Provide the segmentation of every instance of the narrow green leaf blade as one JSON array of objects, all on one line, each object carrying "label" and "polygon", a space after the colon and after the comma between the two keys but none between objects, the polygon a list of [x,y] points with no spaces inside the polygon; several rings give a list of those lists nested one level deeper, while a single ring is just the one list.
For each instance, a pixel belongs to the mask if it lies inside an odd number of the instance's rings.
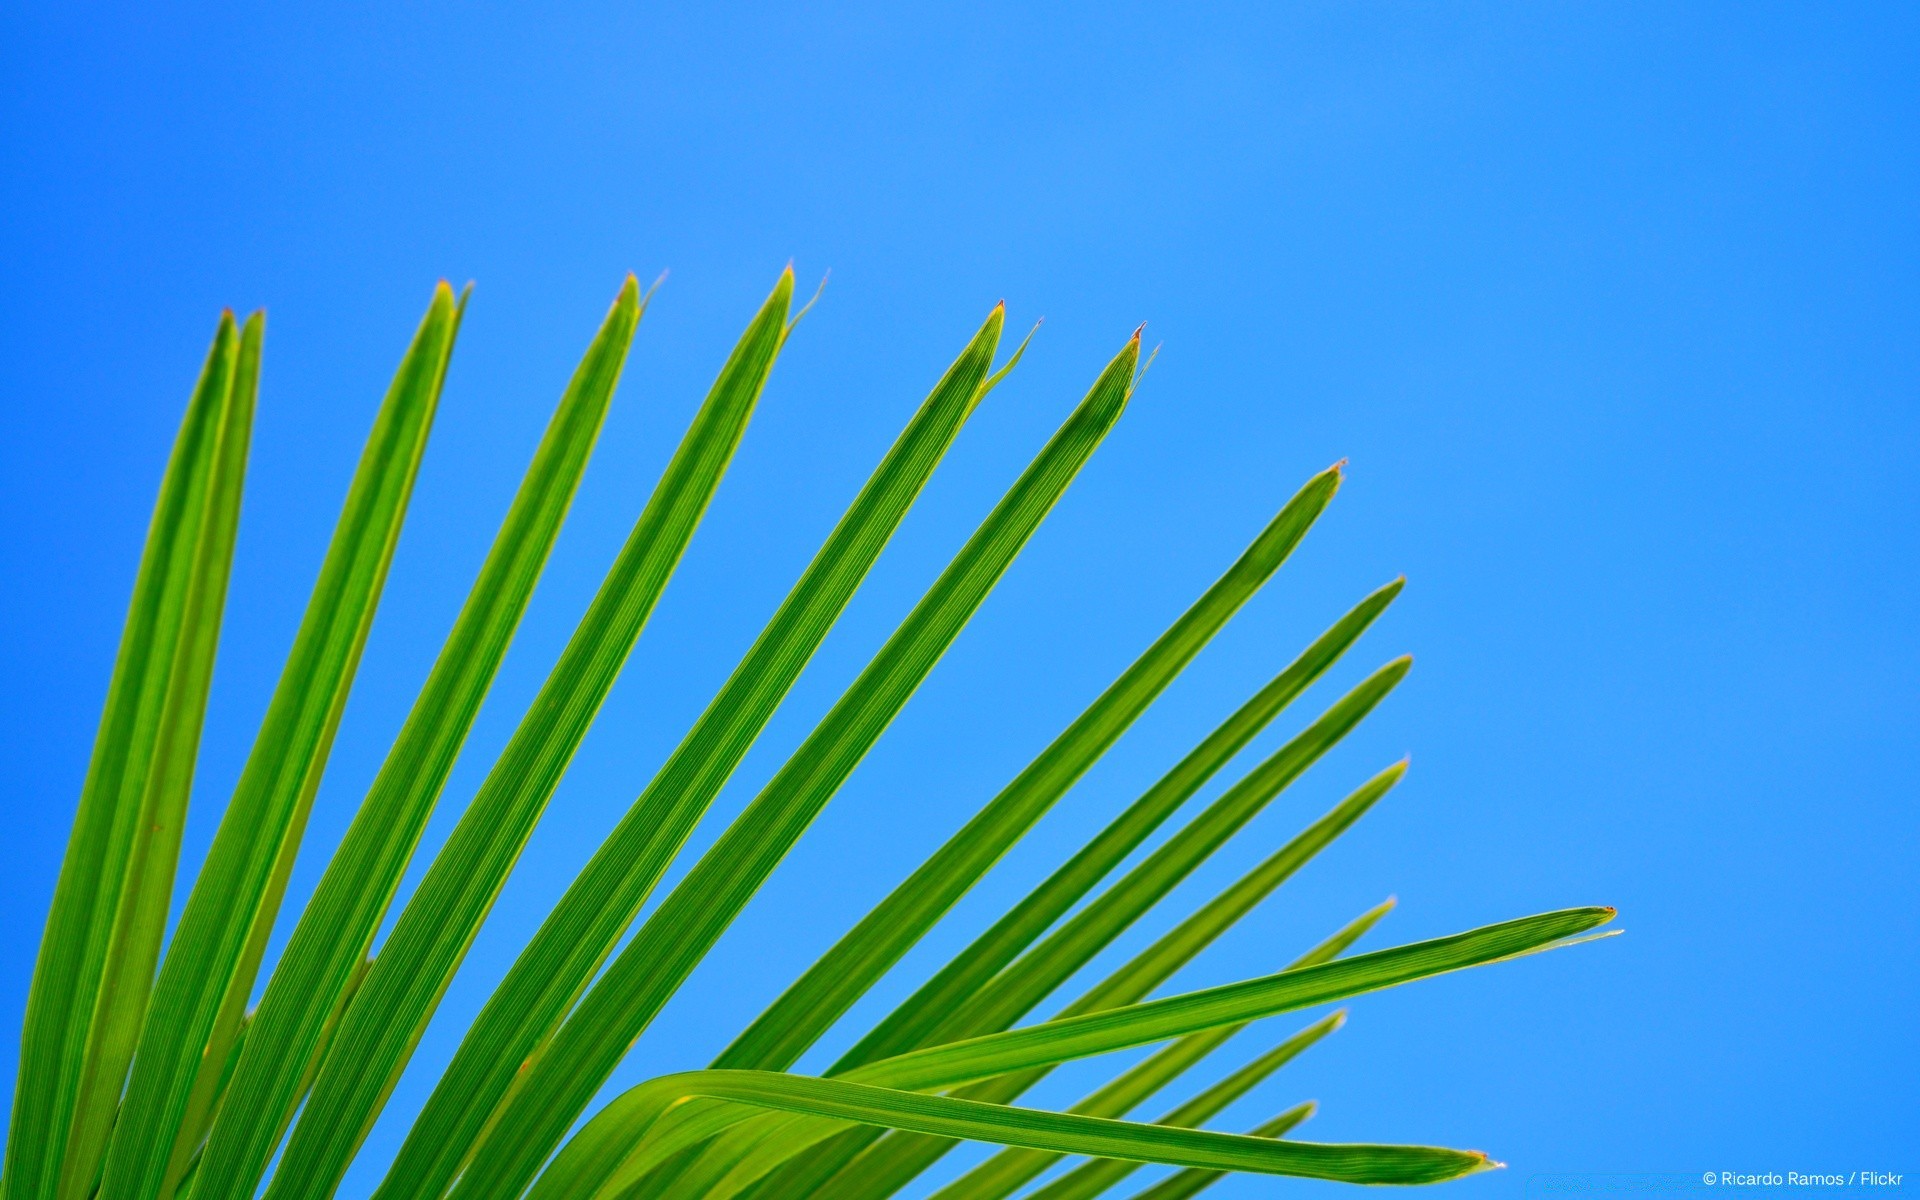
[{"label": "narrow green leaf blade", "polygon": [[232,314],[223,313],[171,453],[152,517],[96,739],[29,991],[4,1170],[6,1200],[51,1200],[57,1196],[90,1043],[95,1035],[97,1004],[127,886],[143,803],[180,643],[224,410],[228,404],[237,340]]},{"label": "narrow green leaf blade", "polygon": [[534,1061],[451,1194],[463,1200],[503,1200],[523,1190],[627,1050],[780,861],[892,720],[994,585],[1124,409],[1139,349],[1135,339],[1112,361],[1080,404],[820,724],[641,928]]},{"label": "narrow green leaf blade", "polygon": [[529,601],[595,443],[643,307],[636,282],[630,275],[584,359],[572,378],[477,579],[415,704],[306,909],[254,1016],[248,1041],[199,1167],[195,1193],[206,1198],[251,1195],[282,1135],[300,1091],[315,1071],[317,1053],[357,973]]},{"label": "narrow green leaf blade", "polygon": [[454,293],[441,284],[380,410],[275,695],[160,969],[100,1189],[105,1200],[155,1200],[168,1191],[176,1138],[206,1060],[218,1067],[225,1055],[216,1031],[234,1029],[278,901],[349,690],[398,535],[451,352],[457,317]]},{"label": "narrow green leaf blade", "polygon": [[1333,960],[1363,936],[1397,906],[1397,898],[1390,897],[1379,905],[1366,911],[1289,965],[1289,969],[1316,965]]},{"label": "narrow green leaf blade", "polygon": [[96,1185],[146,1008],[162,943],[215,660],[239,518],[258,385],[264,326],[264,314],[254,313],[241,330],[227,402],[223,411],[192,582],[183,612],[181,650],[172,675],[118,921],[105,975],[84,1080],[75,1109],[75,1128],[62,1173],[61,1200],[86,1200]]},{"label": "narrow green leaf blade", "polygon": [[1616,910],[1604,906],[1559,910],[1192,993],[1061,1018],[1043,1024],[918,1051],[869,1066],[854,1074],[863,1082],[904,1089],[943,1087],[1074,1059],[1339,1000],[1551,946],[1611,921]]},{"label": "narrow green leaf blade", "polygon": [[997,306],[909,423],[733,674],[553,910],[475,1021],[411,1131],[377,1193],[377,1200],[425,1200],[443,1194],[516,1075],[592,977],[833,625],[991,382],[986,377],[1003,327],[1003,308]]},{"label": "narrow green leaf blade", "polygon": [[1286,560],[1337,491],[1340,473],[1337,466],[1315,477],[1289,502],[1226,573],[1063,732],[1031,764],[819,960],[713,1062],[716,1068],[785,1068],[789,1066],[949,910],[1077,781]]},{"label": "narrow green leaf blade", "polygon": [[793,282],[790,269],[781,277],[729,357],[584,617],[519,726],[402,912],[342,1022],[266,1194],[269,1200],[323,1200],[331,1195],[395,1082],[663,591],[734,454],[771,370],[786,324]]}]

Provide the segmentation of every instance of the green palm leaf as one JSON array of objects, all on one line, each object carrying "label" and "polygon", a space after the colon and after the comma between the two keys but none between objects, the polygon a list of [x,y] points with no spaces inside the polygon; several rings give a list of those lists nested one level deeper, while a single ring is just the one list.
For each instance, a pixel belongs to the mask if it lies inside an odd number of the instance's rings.
[{"label": "green palm leaf", "polygon": [[696,1097],[722,1108],[758,1107],[848,1121],[883,1122],[892,1127],[959,1138],[973,1138],[1061,1153],[1090,1153],[1144,1161],[1367,1183],[1425,1183],[1454,1178],[1492,1166],[1483,1154],[1432,1147],[1282,1143],[1271,1140],[1020,1109],[937,1096],[926,1096],[847,1082],[756,1071],[711,1070],[655,1079],[624,1095],[572,1143],[530,1193],[530,1200],[579,1200],[626,1195],[623,1176],[607,1169],[621,1142],[641,1136],[666,1110]]},{"label": "green palm leaf", "polygon": [[[1232,1170],[1364,1183],[1431,1183],[1494,1166],[1479,1153],[1424,1146],[1319,1145],[1282,1139],[1313,1110],[1299,1105],[1243,1136],[1198,1127],[1341,1022],[1327,1015],[1148,1124],[1125,1119],[1258,1019],[1597,938],[1612,909],[1566,909],[1343,958],[1394,902],[1372,908],[1274,975],[1159,999],[1148,998],[1366,813],[1404,776],[1404,761],[1383,771],[1045,1021],[1019,1025],[1224,846],[1376,708],[1409,670],[1396,658],[1353,687],[1123,872],[1120,868],[1356,642],[1402,590],[1398,579],[1365,598],[837,1059],[822,1079],[787,1073],[1097,762],[1290,555],[1340,486],[1340,466],[1309,479],[1222,577],[1030,763],[734,1039],[709,1069],[647,1080],[590,1113],[592,1098],[909,701],[1116,422],[1142,374],[1137,332],[825,717],[619,948],[704,816],[840,617],[970,416],[1027,349],[993,370],[1005,313],[997,306],[927,396],[745,656],[553,910],[469,1029],[380,1186],[377,1200],[884,1200],[967,1138],[1006,1148],[940,1191],[940,1200],[1003,1200],[1069,1154],[1089,1159],[1033,1194],[1042,1200],[1089,1200],[1149,1162],[1180,1168],[1137,1200],[1187,1198]],[[789,268],[736,344],[566,648],[376,953],[373,944],[552,550],[618,384],[646,299],[629,277],[573,375],[436,663],[267,981],[258,1010],[246,1011],[398,539],[466,301],[440,285],[381,406],[272,701],[162,955],[232,560],[260,372],[264,319],[222,316],[166,468],[28,999],[0,1200],[249,1200],[332,1200],[702,520],[796,322]],[[1061,1062],[1160,1045],[1063,1113],[1011,1104]]]}]

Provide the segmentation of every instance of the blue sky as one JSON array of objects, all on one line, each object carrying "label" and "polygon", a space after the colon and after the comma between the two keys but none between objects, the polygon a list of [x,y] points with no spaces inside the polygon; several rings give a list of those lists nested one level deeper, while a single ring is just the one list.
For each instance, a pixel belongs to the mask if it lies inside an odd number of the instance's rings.
[{"label": "blue sky", "polygon": [[[728,347],[784,264],[830,285],[789,346],[719,498],[343,1193],[364,1196],[491,982],[728,671],[920,397],[997,299],[1017,328],[1047,318],[1026,362],[975,419],[860,596],[714,810],[731,815],[778,766],[1135,326],[1163,350],[1124,421],[945,662],[622,1070],[619,1082],[698,1065],[1016,771],[1188,603],[1310,473],[1349,458],[1347,485],[1301,551],[1143,721],[833,1036],[842,1046],[1064,856],[1361,594],[1404,571],[1408,591],[1353,655],[1256,746],[1270,748],[1380,661],[1410,651],[1417,664],[1398,694],[1113,953],[1139,948],[1376,769],[1408,752],[1411,775],[1364,823],[1174,982],[1182,990],[1266,972],[1388,893],[1402,900],[1378,946],[1568,904],[1617,904],[1626,937],[1359,1000],[1350,1025],[1220,1120],[1241,1129],[1307,1096],[1323,1103],[1303,1137],[1474,1145],[1513,1165],[1453,1191],[1517,1195],[1535,1172],[1920,1169],[1915,787],[1920,255],[1916,13],[1899,5],[1026,5],[789,8],[697,6],[8,6],[0,19],[0,256],[0,749],[10,773],[0,887],[0,1025],[15,1029],[164,454],[219,308],[268,308],[267,360],[247,505],[186,858],[197,860],[276,676],[373,409],[436,278],[477,285],[402,545],[293,884],[309,890],[430,663],[555,398],[625,272],[667,271],[566,532],[428,838],[442,838],[557,653]],[[1110,1065],[1065,1070],[1034,1099],[1068,1104]],[[1215,1073],[1300,1024],[1277,1019],[1234,1044]]]}]

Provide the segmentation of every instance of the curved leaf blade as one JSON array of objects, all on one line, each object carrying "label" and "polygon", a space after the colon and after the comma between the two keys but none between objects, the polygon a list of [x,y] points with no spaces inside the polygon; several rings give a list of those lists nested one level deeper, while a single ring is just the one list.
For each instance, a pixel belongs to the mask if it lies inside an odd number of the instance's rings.
[{"label": "curved leaf blade", "polygon": [[219,432],[232,388],[237,342],[232,313],[222,314],[170,455],[153,512],[96,738],[29,991],[5,1158],[4,1189],[8,1200],[51,1200],[61,1189],[61,1175],[81,1094],[90,1089],[83,1077],[105,1020],[99,1001],[129,888],[143,808],[187,620],[187,610],[218,451]]},{"label": "curved leaf blade", "polygon": [[1484,1154],[1433,1147],[1298,1143],[1017,1108],[773,1072],[709,1070],[652,1081],[634,1089],[582,1131],[529,1195],[529,1200],[584,1200],[603,1194],[611,1200],[625,1196],[626,1172],[618,1166],[620,1150],[638,1140],[668,1107],[695,1097],[837,1120],[877,1124],[930,1135],[973,1139],[1068,1154],[1089,1154],[1147,1162],[1363,1183],[1396,1184],[1437,1182],[1493,1167]]},{"label": "curved leaf blade", "polygon": [[[1020,1094],[1045,1070],[1059,1063],[1338,1000],[1552,946],[1612,919],[1612,909],[1588,908],[1541,914],[1440,938],[1317,965],[1292,968],[1268,977],[1185,995],[1060,1017],[1046,1023],[922,1050],[857,1069],[847,1078],[907,1090],[950,1087],[976,1080],[990,1081],[961,1095],[992,1102]],[[898,1134],[867,1150],[823,1185],[835,1198],[889,1195],[943,1154],[952,1144]],[[832,1131],[827,1126],[794,1124],[780,1133],[782,1152],[793,1155]]]}]

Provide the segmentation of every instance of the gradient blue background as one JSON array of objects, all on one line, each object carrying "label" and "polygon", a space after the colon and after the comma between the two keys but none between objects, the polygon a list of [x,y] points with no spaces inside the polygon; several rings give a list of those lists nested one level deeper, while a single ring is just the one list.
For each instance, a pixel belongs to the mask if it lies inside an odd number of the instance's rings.
[{"label": "gradient blue background", "polygon": [[[1310,472],[1350,457],[1347,486],[1296,558],[1093,773],[854,1014],[875,1019],[1365,591],[1405,571],[1407,594],[1346,663],[1259,743],[1269,748],[1379,661],[1410,650],[1418,664],[1397,696],[1095,969],[1144,944],[1368,774],[1410,751],[1412,775],[1375,814],[1175,982],[1180,990],[1265,972],[1390,892],[1403,901],[1376,946],[1567,904],[1617,904],[1624,938],[1362,999],[1349,1026],[1218,1122],[1240,1129],[1305,1096],[1323,1101],[1310,1137],[1475,1145],[1513,1164],[1454,1192],[1516,1195],[1535,1171],[1875,1170],[1920,1171],[1915,789],[1917,269],[1916,14],[1906,5],[1415,5],[711,7],[6,5],[0,198],[0,757],[8,770],[0,867],[0,1026],[15,1030],[156,484],[214,315],[222,305],[270,309],[263,405],[187,860],[198,859],[276,675],[372,411],[436,277],[478,283],[408,527],[294,882],[309,890],[432,659],[563,382],[624,273],[668,269],[574,514],[429,838],[442,838],[568,633],[730,343],[785,262],[831,286],[791,343],[717,502],[343,1193],[363,1196],[491,982],[733,664],[927,387],[999,297],[1017,328],[1048,318],[1025,365],[984,408],[713,815],[734,813],[811,725],[1137,323],[1165,348],[1127,418],[914,702],[622,1069],[619,1082],[699,1064],[1009,777],[1201,590]],[[1063,1070],[1035,1099],[1066,1104],[1110,1068]],[[1212,1074],[1301,1023],[1284,1017],[1237,1042]],[[1272,1195],[1279,1185],[1244,1179],[1219,1194]]]}]

